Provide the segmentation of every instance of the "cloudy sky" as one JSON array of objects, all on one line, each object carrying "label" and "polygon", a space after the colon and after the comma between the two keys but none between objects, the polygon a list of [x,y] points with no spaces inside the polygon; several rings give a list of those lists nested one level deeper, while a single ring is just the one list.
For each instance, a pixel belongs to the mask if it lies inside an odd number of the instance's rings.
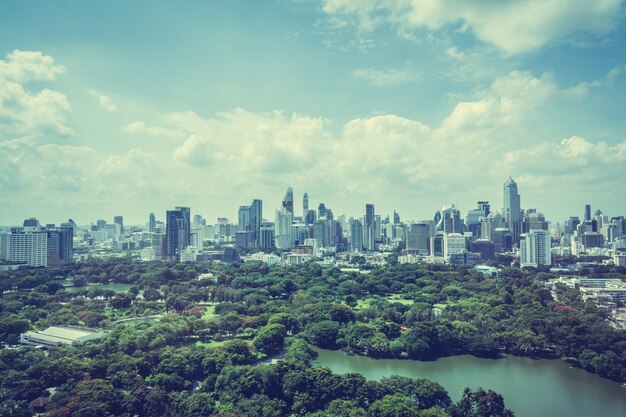
[{"label": "cloudy sky", "polygon": [[212,221],[219,216],[235,218],[237,207],[259,197],[264,201],[264,216],[271,219],[288,185],[294,187],[297,211],[305,188],[314,207],[322,201],[337,214],[362,215],[367,201],[384,215],[396,208],[403,219],[431,218],[436,208],[454,203],[464,212],[480,200],[490,200],[496,209],[502,208],[502,185],[510,174],[519,184],[523,208],[537,208],[555,222],[581,213],[586,202],[610,215],[626,214],[626,5],[620,0],[531,0],[527,1],[443,0],[376,0],[162,1],[125,0],[96,2],[26,0],[4,3],[0,15],[0,224],[15,224],[32,215],[47,223],[73,218],[83,224],[122,213],[127,223],[144,223],[152,210],[162,220],[166,209],[183,204]]}]

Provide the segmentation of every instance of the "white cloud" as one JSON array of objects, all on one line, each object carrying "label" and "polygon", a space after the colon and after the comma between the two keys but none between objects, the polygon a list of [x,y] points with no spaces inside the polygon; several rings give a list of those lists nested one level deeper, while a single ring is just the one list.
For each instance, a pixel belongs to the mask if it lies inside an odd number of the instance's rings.
[{"label": "white cloud", "polygon": [[185,133],[180,130],[174,130],[162,127],[156,126],[148,126],[143,122],[137,121],[130,124],[121,129],[122,133],[129,134],[146,134],[150,136],[157,137],[162,137],[176,139],[181,139],[185,137]]},{"label": "white cloud", "polygon": [[0,60],[0,79],[8,80],[17,83],[24,84],[33,81],[51,81],[55,79],[57,75],[63,73],[65,69],[62,65],[55,64],[53,57],[45,55],[39,51],[27,51],[15,50],[6,56],[6,60]]},{"label": "white cloud", "polygon": [[322,0],[324,12],[332,16],[353,16],[359,23],[362,30],[371,30],[381,22],[391,23],[401,33],[421,28],[432,31],[451,28],[463,31],[472,31],[476,38],[493,45],[508,54],[514,54],[532,51],[554,41],[559,40],[578,32],[605,33],[615,28],[622,0],[599,0],[595,1],[581,0],[538,0],[490,2],[482,0],[400,0],[388,2],[353,0]]},{"label": "white cloud", "polygon": [[353,74],[356,78],[361,79],[375,86],[387,86],[403,84],[413,81],[420,78],[420,76],[415,70],[407,69],[386,69],[382,70],[370,68],[361,68],[353,71]]},{"label": "white cloud", "polygon": [[54,80],[56,76],[65,70],[62,66],[54,64],[53,58],[38,52],[16,50],[7,55],[6,60],[0,60],[0,137],[13,138],[29,135],[51,134],[64,135],[72,134],[72,130],[66,125],[67,117],[71,110],[69,102],[64,94],[48,89],[43,89],[37,92],[31,92],[25,88],[25,84],[34,81],[47,81]]}]

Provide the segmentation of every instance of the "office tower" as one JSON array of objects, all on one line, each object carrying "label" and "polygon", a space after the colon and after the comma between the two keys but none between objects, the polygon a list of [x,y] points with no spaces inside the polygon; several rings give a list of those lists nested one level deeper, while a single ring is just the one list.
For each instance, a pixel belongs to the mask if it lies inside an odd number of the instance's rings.
[{"label": "office tower", "polygon": [[199,228],[205,226],[206,226],[206,221],[202,216],[202,215],[197,214],[193,216],[192,227],[195,228]]},{"label": "office tower", "polygon": [[450,207],[444,207],[435,215],[436,229],[439,232],[443,232],[444,234],[453,233],[464,233],[460,212],[454,204]]},{"label": "office tower", "polygon": [[262,222],[260,226],[260,248],[264,250],[269,250],[275,248],[275,233],[274,224],[270,222]]},{"label": "office tower", "polygon": [[118,224],[120,228],[120,234],[122,234],[124,233],[123,220],[123,216],[114,216],[114,224]]},{"label": "office tower", "polygon": [[536,210],[532,209],[525,214],[523,222],[523,227],[522,229],[524,233],[528,233],[530,230],[535,229],[548,230],[548,223],[545,219],[545,216],[541,213],[536,212]]},{"label": "office tower", "polygon": [[375,234],[375,211],[374,204],[366,204],[365,222],[363,226],[364,244],[365,249],[372,252],[375,248],[376,235]]},{"label": "office tower", "polygon": [[186,240],[184,243],[184,248],[191,245],[191,211],[189,207],[183,207],[177,206],[175,209],[183,214],[185,221],[186,228],[185,232],[186,236]]},{"label": "office tower", "polygon": [[235,246],[239,248],[242,248],[247,249],[252,248],[252,232],[250,231],[237,231],[235,237]]},{"label": "office tower", "polygon": [[513,238],[512,234],[508,228],[496,227],[492,233],[491,239],[494,243],[494,249],[496,253],[503,253],[512,251],[513,242]]},{"label": "office tower", "polygon": [[238,231],[250,231],[250,206],[240,206],[238,212]]},{"label": "office tower", "polygon": [[429,249],[430,245],[431,231],[432,225],[428,222],[420,222],[411,224],[406,233],[406,249],[420,255],[428,255],[430,250]]},{"label": "office tower", "polygon": [[518,191],[517,185],[513,179],[510,177],[505,183],[503,189],[503,213],[506,227],[508,227],[512,234],[513,239],[513,243],[518,243],[522,225],[522,218],[520,198]]},{"label": "office tower", "polygon": [[564,234],[572,235],[578,228],[579,223],[580,225],[580,219],[577,217],[570,217],[569,219],[564,222],[564,231],[563,229]]},{"label": "office tower", "polygon": [[487,201],[478,201],[477,203],[478,209],[484,212],[484,216],[488,216],[490,213],[490,203]]},{"label": "office tower", "polygon": [[282,202],[282,208],[287,209],[285,210],[293,215],[293,191],[292,187],[288,187],[284,198]]},{"label": "office tower", "polygon": [[293,241],[293,232],[292,228],[293,218],[293,213],[288,210],[287,207],[282,207],[281,209],[276,211],[275,226],[275,244],[278,249],[290,249],[292,245]]},{"label": "office tower", "polygon": [[155,232],[156,225],[156,221],[154,213],[150,213],[149,216],[148,227],[148,231],[152,233]]},{"label": "office tower", "polygon": [[472,253],[479,253],[481,260],[485,261],[493,259],[495,254],[495,246],[493,242],[489,240],[485,239],[477,239],[470,243],[470,248]]},{"label": "office tower", "polygon": [[74,219],[68,219],[68,221],[60,224],[60,227],[65,228],[71,228],[73,236],[76,236],[78,227],[74,221],[72,220]]},{"label": "office tower", "polygon": [[23,227],[32,227],[36,228],[40,227],[40,223],[38,219],[34,217],[30,217],[32,218],[28,218],[23,221]]},{"label": "office tower", "polygon": [[47,236],[47,266],[57,266],[69,264],[73,261],[73,227],[51,227],[45,229]]},{"label": "office tower", "polygon": [[395,225],[400,224],[400,216],[394,209],[393,216],[393,224]]},{"label": "office tower", "polygon": [[189,218],[189,209],[183,210],[182,211],[178,206],[176,210],[168,210],[166,213],[166,239],[165,256],[166,260],[171,261],[178,260],[181,252],[191,244]]},{"label": "office tower", "polygon": [[362,225],[360,221],[355,219],[351,222],[350,233],[351,231],[350,238],[350,246],[352,252],[361,252],[363,249],[363,229]]},{"label": "office tower", "polygon": [[327,216],[327,210],[325,205],[323,202],[319,204],[318,209],[318,213],[317,218],[319,219],[328,217]]},{"label": "office tower", "polygon": [[308,213],[309,209],[309,201],[308,194],[305,190],[305,192],[303,196],[303,220],[305,219]]},{"label": "office tower", "polygon": [[495,228],[493,224],[493,216],[490,215],[480,220],[480,239],[488,240],[492,240],[492,234],[494,229],[495,231]]},{"label": "office tower", "polygon": [[551,238],[549,232],[546,230],[538,230],[532,229],[527,233],[520,235],[520,266],[523,267],[528,266],[537,267],[540,265],[551,265]]},{"label": "office tower", "polygon": [[443,242],[443,257],[449,260],[451,255],[461,253],[466,250],[466,240],[464,236],[458,233],[450,233],[444,235]]},{"label": "office tower", "polygon": [[24,263],[29,266],[38,267],[46,267],[48,258],[47,247],[48,236],[46,231],[37,229],[32,229],[20,227],[11,228],[11,233],[6,233],[0,234],[0,259],[4,259],[11,262]]},{"label": "office tower", "polygon": [[587,204],[586,206],[585,204],[584,220],[586,221],[590,221],[591,219],[591,205]]},{"label": "office tower", "polygon": [[96,223],[96,230],[102,230],[106,224],[106,221],[102,219],[98,219]]},{"label": "office tower", "polygon": [[252,247],[257,248],[260,246],[260,229],[262,221],[262,200],[258,199],[254,199],[250,207],[250,230],[252,233]]},{"label": "office tower", "polygon": [[489,203],[484,201],[479,201],[477,204],[477,209],[469,210],[466,216],[465,223],[468,231],[472,233],[473,238],[477,238],[481,237],[482,229],[481,225],[481,221],[487,217],[489,213]]},{"label": "office tower", "polygon": [[305,223],[305,224],[309,225],[313,224],[316,220],[317,218],[316,211],[314,210],[309,210],[306,216]]},{"label": "office tower", "polygon": [[431,237],[430,242],[430,256],[440,257],[444,257],[444,244],[445,234],[439,233],[433,237]]}]

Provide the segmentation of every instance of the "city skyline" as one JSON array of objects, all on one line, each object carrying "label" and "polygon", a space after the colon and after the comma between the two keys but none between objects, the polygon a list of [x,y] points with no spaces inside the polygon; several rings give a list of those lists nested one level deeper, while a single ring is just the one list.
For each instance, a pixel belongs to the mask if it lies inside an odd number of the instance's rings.
[{"label": "city skyline", "polygon": [[297,213],[305,189],[313,202],[325,201],[338,213],[357,213],[363,203],[373,202],[381,213],[400,212],[405,218],[427,218],[444,203],[470,209],[477,200],[500,201],[502,181],[512,175],[524,193],[524,206],[536,208],[553,220],[580,214],[578,207],[588,203],[610,213],[622,213],[626,168],[626,121],[621,114],[626,106],[626,34],[624,2],[617,0],[568,4],[556,1],[504,3],[490,8],[471,1],[460,8],[449,2],[389,3],[338,1],[279,1],[264,5],[235,1],[224,4],[113,1],[81,5],[69,1],[49,2],[29,0],[8,5],[0,18],[0,192],[0,224],[16,224],[29,215],[61,222],[72,216],[82,222],[123,213],[128,222],[140,222],[148,212],[162,213],[176,205],[189,206],[209,219],[224,215],[234,218],[238,206],[255,198],[279,203],[287,186],[294,187]]}]

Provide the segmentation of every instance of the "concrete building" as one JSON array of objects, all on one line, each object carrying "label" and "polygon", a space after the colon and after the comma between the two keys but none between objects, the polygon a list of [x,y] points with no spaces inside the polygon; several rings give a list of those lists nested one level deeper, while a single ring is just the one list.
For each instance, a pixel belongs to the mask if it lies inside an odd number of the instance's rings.
[{"label": "concrete building", "polygon": [[22,345],[48,348],[63,345],[70,345],[75,343],[79,343],[94,339],[101,338],[103,333],[93,329],[55,326],[53,326],[41,331],[29,331],[20,335],[20,342]]},{"label": "concrete building", "polygon": [[541,265],[551,265],[551,238],[549,233],[547,230],[537,229],[531,229],[528,233],[520,235],[520,267],[537,267]]},{"label": "concrete building", "polygon": [[443,243],[443,257],[448,260],[450,259],[451,255],[457,254],[467,250],[466,243],[466,238],[462,235],[458,233],[449,233],[444,236]]},{"label": "concrete building", "polygon": [[44,230],[33,228],[16,227],[11,229],[11,233],[4,233],[0,235],[0,258],[12,262],[18,262],[34,267],[44,267],[48,266],[48,233]]},{"label": "concrete building", "polygon": [[520,197],[516,182],[510,177],[505,183],[503,187],[503,214],[506,227],[508,227],[512,234],[513,243],[518,243],[522,229],[522,217]]}]

